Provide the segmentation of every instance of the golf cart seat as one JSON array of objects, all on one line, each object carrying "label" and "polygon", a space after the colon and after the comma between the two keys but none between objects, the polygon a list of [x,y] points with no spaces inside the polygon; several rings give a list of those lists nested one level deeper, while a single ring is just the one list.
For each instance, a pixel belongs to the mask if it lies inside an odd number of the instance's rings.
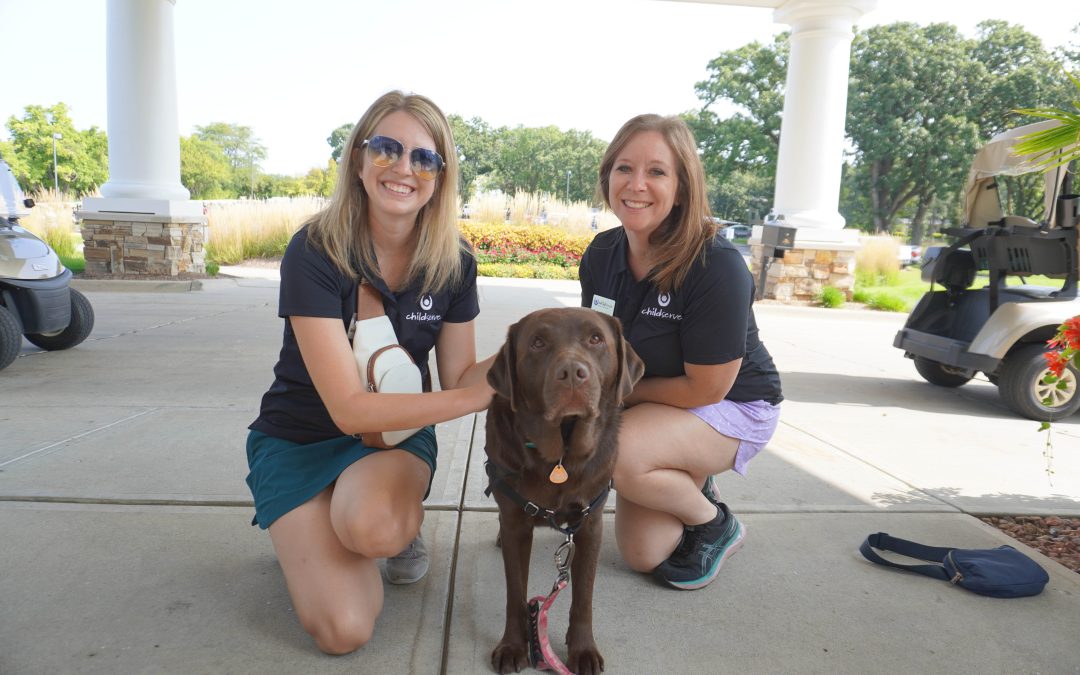
[{"label": "golf cart seat", "polygon": [[976,276],[977,267],[975,259],[970,250],[956,249],[949,251],[948,247],[931,247],[924,256],[924,262],[921,277],[924,282],[939,284],[954,294],[963,291],[971,286]]}]

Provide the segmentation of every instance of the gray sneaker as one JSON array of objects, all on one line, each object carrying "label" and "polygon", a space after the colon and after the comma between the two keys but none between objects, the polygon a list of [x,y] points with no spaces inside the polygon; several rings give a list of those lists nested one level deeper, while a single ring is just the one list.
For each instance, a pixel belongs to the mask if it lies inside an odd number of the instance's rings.
[{"label": "gray sneaker", "polygon": [[389,583],[401,585],[414,583],[420,580],[427,574],[429,567],[429,557],[423,538],[419,535],[401,552],[397,555],[386,559],[385,568],[386,576]]}]

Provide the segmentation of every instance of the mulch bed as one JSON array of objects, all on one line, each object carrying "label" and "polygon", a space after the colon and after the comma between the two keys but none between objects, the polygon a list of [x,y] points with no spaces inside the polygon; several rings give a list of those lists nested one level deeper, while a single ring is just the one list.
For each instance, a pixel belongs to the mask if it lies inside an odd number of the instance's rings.
[{"label": "mulch bed", "polygon": [[980,519],[999,529],[1013,538],[1037,550],[1044,555],[1060,563],[1075,572],[1080,573],[1080,517],[1036,516],[985,516]]}]

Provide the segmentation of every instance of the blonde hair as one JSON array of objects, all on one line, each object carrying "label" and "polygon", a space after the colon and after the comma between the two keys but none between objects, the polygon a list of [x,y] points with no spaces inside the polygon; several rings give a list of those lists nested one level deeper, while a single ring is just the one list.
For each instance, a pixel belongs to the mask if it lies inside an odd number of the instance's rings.
[{"label": "blonde hair", "polygon": [[416,246],[406,271],[403,287],[420,278],[422,293],[442,290],[460,280],[462,269],[460,252],[464,246],[456,224],[458,166],[457,153],[449,124],[441,110],[429,99],[420,95],[392,91],[383,95],[373,103],[356,124],[343,149],[337,184],[327,207],[308,220],[309,241],[320,247],[342,273],[358,279],[362,273],[355,264],[359,261],[366,269],[379,270],[372,239],[368,211],[368,196],[359,178],[364,154],[357,150],[387,115],[402,110],[417,119],[435,141],[435,150],[444,158],[445,166],[437,177],[433,195],[417,214],[415,232]]},{"label": "blonde hair", "polygon": [[623,125],[609,145],[601,161],[599,173],[601,198],[611,208],[609,193],[611,172],[617,156],[631,139],[639,133],[649,131],[659,132],[675,156],[678,183],[673,207],[667,217],[652,234],[649,242],[654,254],[652,280],[662,292],[669,292],[681,285],[696,257],[703,259],[707,243],[715,237],[717,229],[709,208],[704,173],[693,134],[682,119],[672,116],[666,117],[653,114],[642,114],[631,119]]}]

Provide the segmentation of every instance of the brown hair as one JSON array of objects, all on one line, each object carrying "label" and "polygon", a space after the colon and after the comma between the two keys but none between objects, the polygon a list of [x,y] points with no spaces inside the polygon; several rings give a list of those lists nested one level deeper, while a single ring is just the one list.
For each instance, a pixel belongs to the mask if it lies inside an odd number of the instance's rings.
[{"label": "brown hair", "polygon": [[445,166],[437,178],[433,196],[419,211],[416,221],[416,246],[406,272],[404,286],[420,278],[423,293],[444,289],[460,279],[462,243],[456,221],[458,166],[457,153],[450,127],[442,111],[429,99],[420,95],[391,91],[378,98],[357,122],[344,147],[336,186],[328,206],[308,220],[310,240],[322,248],[337,268],[346,275],[359,278],[360,270],[355,268],[355,261],[360,261],[367,269],[378,270],[368,215],[368,196],[359,178],[363,154],[355,151],[387,115],[400,111],[408,113],[418,120],[435,141],[435,150],[444,158]]},{"label": "brown hair", "polygon": [[652,279],[661,291],[668,292],[680,286],[685,279],[695,258],[702,258],[707,244],[716,234],[717,228],[709,209],[703,168],[697,150],[697,145],[692,133],[683,120],[674,116],[666,117],[654,114],[644,114],[632,118],[623,125],[607,148],[600,165],[600,189],[602,200],[611,208],[609,193],[611,171],[618,155],[629,141],[638,133],[652,131],[659,132],[675,155],[678,184],[673,206],[670,213],[649,238],[654,255]]}]

